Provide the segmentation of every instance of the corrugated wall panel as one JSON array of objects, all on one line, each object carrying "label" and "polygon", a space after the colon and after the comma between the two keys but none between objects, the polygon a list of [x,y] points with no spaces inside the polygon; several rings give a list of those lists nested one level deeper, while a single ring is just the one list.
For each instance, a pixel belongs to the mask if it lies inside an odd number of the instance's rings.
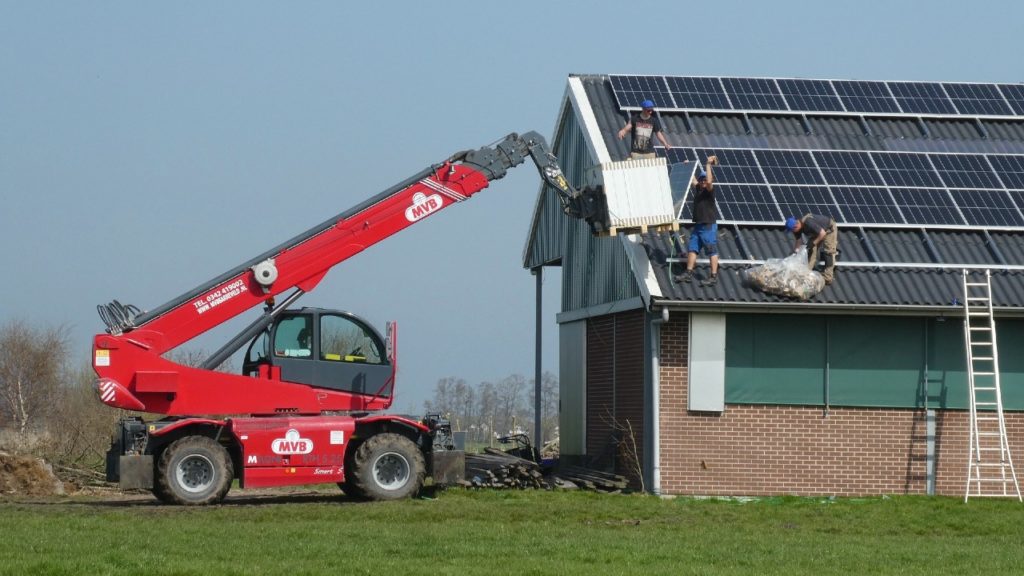
[{"label": "corrugated wall panel", "polygon": [[586,321],[562,323],[559,327],[559,407],[560,453],[564,456],[581,456],[585,454],[584,435],[586,402],[585,398],[586,366]]},{"label": "corrugated wall panel", "polygon": [[[558,196],[547,187],[544,187],[541,211],[524,263],[527,268],[558,262],[563,256],[563,240],[565,236],[568,217],[563,213]],[[582,187],[585,171],[593,164],[575,110],[569,109],[563,117],[563,124],[556,133],[553,150],[567,179],[576,187]]]},{"label": "corrugated wall panel", "polygon": [[644,311],[632,311],[615,315],[615,352],[616,380],[614,388],[615,416],[615,426],[618,430],[618,437],[625,445],[616,455],[616,472],[629,478],[635,487],[639,487],[642,467],[644,460],[644,366],[645,362],[644,347]]},{"label": "corrugated wall panel", "polygon": [[614,463],[613,453],[611,448],[612,432],[609,422],[614,413],[615,357],[615,316],[603,316],[587,320],[586,389],[586,453],[592,465],[612,467]]},{"label": "corrugated wall panel", "polygon": [[[629,476],[637,485],[638,473],[637,466],[629,456],[618,453],[616,438],[629,440],[631,445],[635,440],[637,462],[643,463],[644,396],[644,311],[637,310],[628,312],[591,318],[587,320],[586,399],[586,449],[590,465]],[[633,428],[633,438],[629,439],[629,428]]]}]

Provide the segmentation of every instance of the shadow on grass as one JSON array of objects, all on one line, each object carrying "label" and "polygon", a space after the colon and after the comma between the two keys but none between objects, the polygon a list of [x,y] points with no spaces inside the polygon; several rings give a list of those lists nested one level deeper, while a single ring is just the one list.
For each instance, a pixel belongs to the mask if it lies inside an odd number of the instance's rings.
[{"label": "shadow on grass", "polygon": [[[243,493],[229,494],[221,503],[197,508],[260,506],[309,503],[358,505],[367,503],[367,501],[353,498],[340,493],[317,492],[259,493]],[[164,504],[149,494],[130,494],[107,497],[74,497],[56,500],[14,499],[0,503],[5,504],[40,507],[95,508],[129,509],[134,508],[163,508],[179,510],[188,507]]]}]

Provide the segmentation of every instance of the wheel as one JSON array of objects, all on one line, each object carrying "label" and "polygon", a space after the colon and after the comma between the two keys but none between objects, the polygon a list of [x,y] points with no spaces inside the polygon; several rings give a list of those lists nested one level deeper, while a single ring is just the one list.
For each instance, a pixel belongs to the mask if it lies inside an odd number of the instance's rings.
[{"label": "wheel", "polygon": [[408,498],[416,494],[422,486],[425,476],[425,460],[423,455],[415,444],[405,436],[392,433],[382,433],[369,438],[357,448],[351,461],[351,467],[347,473],[347,480],[343,488],[350,485],[354,493],[349,495],[377,500],[392,500]]},{"label": "wheel", "polygon": [[345,462],[345,480],[337,484],[347,496],[357,499],[366,499],[367,495],[361,491],[354,480],[356,468],[355,456],[364,442],[362,439],[353,438],[350,443],[346,451]]},{"label": "wheel", "polygon": [[233,477],[233,468],[230,456],[224,447],[212,439],[204,436],[187,436],[174,442],[164,450],[158,461],[153,492],[161,501],[182,505],[203,505],[219,502],[224,498],[230,488]]}]

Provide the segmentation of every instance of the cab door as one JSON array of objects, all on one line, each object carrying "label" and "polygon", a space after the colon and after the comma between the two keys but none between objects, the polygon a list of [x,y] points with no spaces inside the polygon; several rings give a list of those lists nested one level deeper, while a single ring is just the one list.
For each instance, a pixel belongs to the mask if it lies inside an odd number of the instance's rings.
[{"label": "cab door", "polygon": [[290,382],[314,385],[316,357],[313,352],[314,348],[314,313],[293,313],[282,317],[275,324],[271,334],[271,346],[272,362],[281,369],[281,380]]},{"label": "cab door", "polygon": [[321,312],[319,318],[315,385],[360,394],[390,396],[390,386],[385,389],[392,372],[383,340],[377,332],[360,319],[352,315],[338,312]]}]

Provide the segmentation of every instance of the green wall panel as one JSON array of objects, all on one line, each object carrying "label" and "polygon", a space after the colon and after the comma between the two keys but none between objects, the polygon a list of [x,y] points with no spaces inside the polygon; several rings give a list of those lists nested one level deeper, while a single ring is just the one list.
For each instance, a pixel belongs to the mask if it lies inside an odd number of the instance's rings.
[{"label": "green wall panel", "polygon": [[[934,408],[966,409],[968,405],[966,363],[962,320],[957,318],[732,314],[727,317],[726,356],[726,403],[824,405],[826,401],[826,366],[828,403],[835,406]],[[997,330],[1004,409],[1024,411],[1024,320],[997,320]]]},{"label": "green wall panel", "polygon": [[923,318],[913,318],[854,316],[829,318],[829,398],[831,405],[900,407],[917,405],[922,378],[924,351],[923,339],[925,328]]},{"label": "green wall panel", "polygon": [[806,315],[728,315],[726,322],[726,403],[822,404],[824,400],[825,317]]},{"label": "green wall panel", "polygon": [[928,319],[927,389],[927,407],[932,408],[945,408],[968,409],[968,401],[966,362],[966,353],[964,341],[963,320],[959,318],[949,318],[942,321],[935,319]]},{"label": "green wall panel", "polygon": [[1004,409],[1024,410],[1024,320],[997,320],[997,341],[1000,364],[1000,380],[1004,405]]}]

